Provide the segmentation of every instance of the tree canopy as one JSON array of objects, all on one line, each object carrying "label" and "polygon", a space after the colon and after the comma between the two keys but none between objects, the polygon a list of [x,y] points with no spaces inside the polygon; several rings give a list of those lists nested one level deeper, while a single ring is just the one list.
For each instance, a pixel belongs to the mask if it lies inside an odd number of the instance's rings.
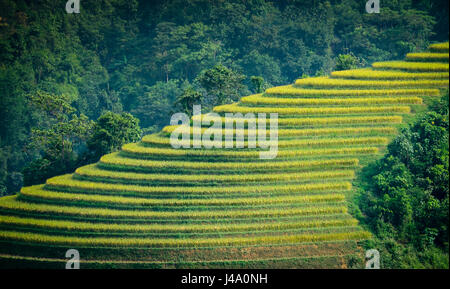
[{"label": "tree canopy", "polygon": [[[65,3],[57,4],[53,1],[0,0],[0,184],[2,192],[13,193],[20,187],[21,170],[34,160],[38,160],[48,153],[49,143],[32,150],[30,146],[38,136],[58,130],[65,131],[64,143],[59,143],[59,152],[75,151],[75,156],[86,146],[84,139],[78,144],[76,132],[67,127],[52,127],[53,116],[46,114],[39,115],[29,96],[49,95],[66,98],[73,111],[64,113],[65,123],[95,121],[106,111],[130,113],[139,119],[144,133],[154,132],[169,122],[170,115],[176,105],[185,111],[191,96],[197,101],[197,95],[186,90],[190,87],[201,96],[200,103],[206,108],[235,100],[239,97],[271,86],[286,84],[304,75],[323,75],[335,69],[349,67],[345,59],[340,59],[338,55],[352,55],[365,65],[378,60],[400,59],[408,52],[424,49],[430,42],[448,39],[448,1],[404,0],[382,2],[381,14],[366,14],[364,1],[348,0],[315,1],[277,0],[218,0],[166,0],[144,1],[113,0],[109,1],[82,0],[80,14],[65,14]],[[263,77],[262,86],[250,76]],[[344,67],[339,67],[339,60],[344,60]],[[76,142],[72,150],[68,142]]]},{"label": "tree canopy", "polygon": [[[388,154],[382,159],[366,168],[362,177],[364,189],[359,198],[359,206],[366,217],[364,219],[382,241],[376,246],[383,249],[384,259],[387,267],[400,268],[404,266],[409,267],[423,267],[427,268],[448,267],[448,258],[449,182],[449,133],[448,92],[443,98],[431,105],[432,110],[423,114],[411,125],[403,130],[388,147]],[[435,245],[447,251],[447,255],[437,252]],[[398,244],[391,241],[397,238]]]}]

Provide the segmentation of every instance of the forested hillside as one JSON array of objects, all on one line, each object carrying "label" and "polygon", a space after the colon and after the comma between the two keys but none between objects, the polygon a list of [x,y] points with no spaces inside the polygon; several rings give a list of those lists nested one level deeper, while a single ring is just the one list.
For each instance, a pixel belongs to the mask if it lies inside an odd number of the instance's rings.
[{"label": "forested hillside", "polygon": [[[123,143],[139,139],[141,133],[135,117],[139,120],[144,134],[155,131],[168,123],[170,112],[188,109],[194,99],[207,107],[227,103],[251,92],[260,92],[269,87],[289,83],[299,77],[323,75],[333,70],[366,66],[378,60],[401,59],[406,53],[426,48],[429,43],[448,39],[448,1],[409,0],[383,1],[381,14],[367,14],[364,10],[365,1],[349,0],[333,1],[205,0],[142,1],[115,0],[109,1],[81,0],[81,13],[69,15],[65,11],[65,1],[42,0],[38,1],[0,0],[0,194],[10,194],[18,191],[22,185],[39,183],[52,176],[73,171],[78,166],[95,161],[103,154],[115,150]],[[126,128],[127,134],[118,136],[115,132],[125,130],[117,128]]]},{"label": "forested hillside", "polygon": [[[0,198],[0,267],[62,268],[67,261],[61,258],[70,247],[80,249],[82,268],[364,268],[364,247],[382,251],[382,268],[448,268],[448,100],[437,101],[449,85],[449,42],[429,45],[428,51],[407,54],[404,61],[376,62],[369,68],[335,71],[328,77],[299,78],[294,84],[269,88],[260,93],[241,98],[238,102],[213,107],[214,114],[195,114],[183,124],[173,123],[157,133],[144,136],[140,142],[123,145],[120,151],[104,155],[97,163],[79,167],[72,173],[49,178],[44,184],[23,187],[18,195]],[[250,119],[238,113],[268,113],[279,113],[276,141],[272,139],[272,119],[258,118],[258,123],[270,122],[270,141],[252,125]],[[201,75],[202,82],[213,83],[215,72],[227,70],[217,66]],[[269,142],[277,146],[277,158],[261,158]],[[172,140],[174,130],[188,134],[180,140],[182,147],[174,148]],[[362,214],[348,210],[352,196],[358,197]],[[110,113],[97,120],[95,128],[112,122]],[[416,117],[419,119],[395,139],[399,130]],[[231,135],[232,147],[222,145],[223,136]],[[368,184],[351,185],[356,176],[362,177]],[[196,141],[196,136],[202,136],[203,147],[191,148]],[[389,153],[371,169],[370,164],[383,156],[389,143]],[[242,127],[242,148],[237,133],[238,122]],[[259,149],[250,145],[258,133]],[[134,127],[116,132],[137,132]],[[354,194],[354,188],[364,188],[359,194]],[[358,216],[366,225],[362,225],[353,216]],[[206,146],[211,141],[215,143],[213,148]],[[359,174],[363,167],[367,173]]]},{"label": "forested hillside", "polygon": [[449,264],[448,246],[449,236],[448,228],[449,222],[449,100],[448,89],[444,96],[429,101],[429,110],[418,115],[416,120],[404,129],[392,142],[388,147],[388,153],[381,159],[364,168],[359,181],[358,205],[365,216],[362,220],[368,224],[371,230],[378,237],[368,244],[368,248],[378,248],[382,256],[383,268],[448,268]]}]

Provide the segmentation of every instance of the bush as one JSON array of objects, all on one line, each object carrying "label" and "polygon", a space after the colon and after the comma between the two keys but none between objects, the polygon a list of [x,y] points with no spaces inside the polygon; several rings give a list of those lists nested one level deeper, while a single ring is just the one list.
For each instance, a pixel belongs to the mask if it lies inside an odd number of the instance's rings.
[{"label": "bush", "polygon": [[48,178],[53,176],[53,168],[52,170],[53,164],[49,160],[44,158],[40,158],[31,162],[23,171],[24,181],[24,185],[27,186],[42,183]]},{"label": "bush", "polygon": [[94,125],[92,137],[87,142],[89,150],[91,150],[97,160],[101,156],[117,150],[124,144],[138,141],[141,137],[142,132],[139,126],[139,120],[128,113],[119,114],[111,112],[107,112],[100,116]]},{"label": "bush", "polygon": [[[411,125],[402,132],[388,147],[389,153],[382,159],[366,168],[362,177],[365,187],[361,194],[359,202],[361,209],[366,216],[366,220],[379,239],[379,246],[384,252],[385,268],[448,268],[448,248],[449,200],[448,147],[449,143],[448,92],[440,101],[429,106],[433,110],[423,114]],[[447,261],[442,257],[446,255]]]},{"label": "bush", "polygon": [[349,54],[339,54],[337,58],[336,59],[336,65],[335,69],[338,71],[345,70],[353,69],[357,68],[360,64],[360,59],[353,54],[351,53]]}]

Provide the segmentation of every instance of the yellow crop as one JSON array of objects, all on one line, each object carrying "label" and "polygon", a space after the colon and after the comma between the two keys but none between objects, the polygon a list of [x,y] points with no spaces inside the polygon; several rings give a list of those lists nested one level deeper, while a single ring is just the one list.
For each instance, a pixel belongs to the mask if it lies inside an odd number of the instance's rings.
[{"label": "yellow crop", "polygon": [[[425,95],[436,96],[440,93],[438,89],[368,89],[305,89],[296,87],[292,85],[285,86],[281,86],[267,89],[265,94],[273,95],[295,97],[301,97],[310,96],[319,97],[328,96],[326,97],[335,96],[345,97],[362,96],[400,96],[398,95],[407,96],[421,96]],[[443,71],[448,71],[448,64],[447,69]]]},{"label": "yellow crop", "polygon": [[449,72],[449,63],[423,62],[417,62],[395,61],[391,61],[389,62],[381,62],[373,63],[372,67],[376,69],[397,69],[411,71],[437,72]]},{"label": "yellow crop", "polygon": [[408,53],[406,57],[408,61],[433,61],[448,62],[449,60],[449,54],[447,53],[436,53],[423,52],[419,53]]},{"label": "yellow crop", "polygon": [[100,169],[95,165],[89,165],[78,168],[75,173],[80,176],[97,177],[115,179],[138,180],[151,182],[152,181],[183,182],[200,182],[205,181],[228,182],[240,182],[263,181],[284,181],[291,180],[314,179],[341,178],[353,178],[355,173],[351,170],[339,171],[340,170],[327,171],[292,173],[253,174],[246,174],[242,175],[238,174],[226,175],[219,175],[207,174],[203,175],[197,174],[184,175],[174,174],[151,174],[128,172],[109,171]]},{"label": "yellow crop", "polygon": [[353,226],[358,224],[356,219],[347,218],[333,219],[301,220],[293,222],[260,223],[248,224],[186,224],[151,224],[147,225],[135,224],[118,224],[96,223],[36,219],[7,216],[0,217],[0,224],[31,226],[41,228],[46,228],[75,231],[84,231],[121,232],[180,232],[184,233],[201,232],[213,232],[218,231],[222,232],[245,231],[270,230],[281,230],[307,228],[315,228]]},{"label": "yellow crop", "polygon": [[236,237],[206,238],[184,239],[169,239],[133,238],[111,238],[103,237],[93,238],[83,237],[47,235],[35,233],[26,233],[10,231],[0,231],[0,239],[11,239],[28,242],[32,242],[58,244],[87,245],[130,246],[161,247],[214,246],[237,245],[248,245],[269,244],[292,243],[315,242],[337,240],[361,240],[371,238],[371,233],[364,231],[358,231],[339,233],[329,233],[307,234],[287,235],[271,236],[273,235],[249,237]]},{"label": "yellow crop", "polygon": [[430,51],[441,52],[449,52],[449,42],[444,42],[446,43],[438,43],[430,45],[429,48]]},{"label": "yellow crop", "polygon": [[[326,117],[304,118],[278,118],[278,124],[287,126],[302,125],[314,125],[337,124],[361,124],[384,123],[401,123],[403,118],[400,116],[361,116],[357,117],[349,116],[344,116],[340,117]],[[236,118],[232,120],[225,119],[224,117],[216,117],[209,115],[203,115],[201,116],[194,116],[193,119],[203,119],[206,121],[218,121],[219,118],[223,122],[232,122],[241,123],[247,121],[242,118]],[[266,120],[269,122],[270,118]]]},{"label": "yellow crop", "polygon": [[[388,139],[384,137],[364,137],[362,138],[332,138],[310,139],[303,139],[299,140],[297,139],[273,141],[265,141],[264,143],[268,145],[273,145],[277,144],[279,148],[296,147],[315,147],[319,146],[322,147],[326,146],[345,145],[376,144],[387,144]],[[364,127],[362,128],[351,128],[329,129],[315,130],[314,132],[310,132],[306,129],[302,130],[295,130],[290,134],[279,134],[282,135],[291,135],[291,136],[304,134],[309,136],[313,135],[330,134],[343,134],[348,133],[353,134],[357,134],[378,132],[391,133],[395,132],[395,128],[386,127],[388,128],[381,127],[373,128],[368,128]],[[170,139],[156,136],[147,136],[143,139],[143,143],[170,146]],[[192,146],[192,141],[190,140],[184,141],[180,140],[179,143],[185,146]],[[245,131],[245,135],[255,136],[257,135],[257,131]],[[218,145],[215,147],[224,146],[224,144],[221,140],[214,142]],[[248,148],[248,142],[244,141],[244,148]],[[226,133],[227,129],[219,132],[222,133]],[[234,140],[232,144],[236,144]]]},{"label": "yellow crop", "polygon": [[216,106],[214,109],[215,112],[229,112],[252,113],[275,113],[289,115],[303,115],[326,114],[340,114],[363,113],[410,113],[410,106],[371,106],[349,107],[310,107],[306,108],[278,107],[247,107],[239,106],[236,104],[227,104],[229,105]]},{"label": "yellow crop", "polygon": [[422,104],[422,99],[418,97],[387,97],[379,98],[375,97],[367,98],[310,98],[278,98],[255,96],[249,96],[241,98],[241,102],[247,104],[261,104],[265,105],[269,104],[278,105],[354,105],[369,104],[367,105],[376,104]]},{"label": "yellow crop", "polygon": [[161,169],[165,168],[184,169],[223,170],[260,169],[264,169],[268,170],[272,169],[291,168],[293,167],[298,168],[308,168],[334,166],[356,166],[358,163],[358,159],[354,158],[320,160],[300,161],[282,161],[260,162],[193,162],[171,161],[159,161],[135,159],[122,157],[117,153],[112,153],[102,157],[100,161],[102,164],[106,164],[128,166],[133,166],[137,167]]},{"label": "yellow crop", "polygon": [[399,71],[394,71],[374,70],[369,68],[365,68],[361,69],[338,71],[331,72],[331,76],[335,78],[363,79],[373,79],[388,80],[411,79],[449,79],[449,72],[425,72],[419,73]]},{"label": "yellow crop", "polygon": [[[131,144],[127,144],[122,147],[122,150],[127,153],[143,155],[165,156],[194,157],[209,157],[246,158],[259,158],[259,151],[256,150],[252,151],[246,151],[238,150],[234,151],[218,150],[186,150],[180,149],[158,148],[154,148],[144,147],[133,143]],[[370,154],[377,153],[378,149],[375,147],[365,147],[361,148],[335,148],[329,149],[287,150],[279,150],[276,157],[293,157],[313,155],[324,155],[347,154]]]},{"label": "yellow crop", "polygon": [[389,80],[391,81],[381,80],[376,81],[370,80],[342,79],[329,78],[327,77],[318,77],[312,78],[297,79],[295,83],[296,86],[306,86],[321,87],[344,88],[352,88],[356,89],[363,88],[381,88],[404,87],[416,88],[425,87],[439,87],[448,86],[449,82],[448,80],[428,80],[430,79],[422,80]]},{"label": "yellow crop", "polygon": [[74,190],[78,191],[111,192],[130,192],[144,195],[159,194],[197,194],[207,196],[217,194],[232,194],[277,193],[289,193],[310,192],[334,190],[337,191],[351,189],[351,184],[347,182],[312,183],[308,184],[269,185],[253,186],[244,185],[227,187],[219,186],[192,186],[188,187],[170,186],[148,186],[130,185],[103,183],[97,182],[74,180],[71,175],[64,175],[62,176],[54,177],[47,180],[46,184],[52,188]]},{"label": "yellow crop", "polygon": [[65,193],[43,190],[43,185],[38,186],[26,187],[21,190],[21,195],[37,198],[50,200],[69,201],[83,201],[93,203],[100,202],[102,203],[126,205],[157,206],[219,206],[252,205],[284,204],[297,203],[337,202],[345,201],[345,196],[341,194],[328,194],[312,195],[267,197],[263,198],[259,197],[229,198],[203,199],[156,199],[131,197],[113,196],[91,195],[81,194]]},{"label": "yellow crop", "polygon": [[[278,129],[278,136],[317,136],[331,134],[362,134],[371,132],[376,133],[385,133],[390,134],[396,132],[396,129],[392,127],[383,126],[381,127],[345,127],[327,128],[305,129]],[[166,138],[162,138],[154,135],[149,135],[144,137],[142,141],[146,143],[170,144],[170,139]],[[167,134],[171,134],[178,126],[167,126],[163,128],[163,132]],[[244,136],[254,136],[258,134],[258,130],[250,130],[244,129]],[[190,134],[195,134],[192,128],[186,126],[182,127],[178,127],[180,132],[190,132]],[[221,135],[225,135],[227,132],[232,133],[228,129],[222,129]],[[199,131],[203,134],[207,128],[203,128]],[[234,136],[237,133],[235,128],[232,132]],[[211,132],[216,131],[221,129],[210,129]],[[269,135],[271,131],[267,131],[267,135]],[[320,120],[318,117],[313,120]],[[295,119],[293,122],[295,123]]]},{"label": "yellow crop", "polygon": [[124,210],[80,207],[56,205],[38,204],[34,204],[16,201],[15,197],[4,197],[0,203],[0,208],[19,211],[49,214],[58,214],[78,216],[93,216],[123,218],[188,218],[192,219],[213,218],[238,218],[257,217],[280,216],[313,215],[343,213],[347,212],[346,206],[316,206],[296,208],[268,209],[244,210],[222,210],[200,211],[158,211],[136,210]]}]

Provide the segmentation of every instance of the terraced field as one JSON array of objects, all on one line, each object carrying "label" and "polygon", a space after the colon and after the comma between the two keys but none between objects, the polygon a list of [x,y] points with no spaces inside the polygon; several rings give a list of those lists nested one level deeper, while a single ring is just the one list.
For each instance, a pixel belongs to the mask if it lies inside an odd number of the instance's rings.
[{"label": "terraced field", "polygon": [[[169,135],[176,127],[170,125],[157,134],[145,136],[140,143],[123,145],[122,151],[103,156],[98,163],[79,168],[72,174],[52,178],[42,185],[23,188],[19,194],[0,199],[0,267],[64,268],[66,250],[79,249],[82,268],[346,268],[350,259],[362,268],[364,255],[358,243],[371,237],[349,213],[347,201],[352,192],[352,182],[358,169],[370,161],[380,157],[400,126],[416,112],[424,109],[423,100],[438,96],[441,88],[448,88],[448,62],[449,44],[431,45],[428,52],[408,54],[405,61],[374,63],[372,68],[333,72],[330,77],[299,79],[293,85],[270,88],[265,93],[244,97],[237,103],[215,107],[214,111],[222,115],[228,112],[255,113],[262,112],[279,114],[278,158],[270,160],[259,159],[260,149],[247,148],[247,141],[256,131],[245,128],[245,149],[175,149],[170,146]],[[202,115],[194,117],[212,121],[218,116]],[[235,123],[244,123],[245,119],[235,119]],[[224,136],[228,131],[218,129]]]}]

